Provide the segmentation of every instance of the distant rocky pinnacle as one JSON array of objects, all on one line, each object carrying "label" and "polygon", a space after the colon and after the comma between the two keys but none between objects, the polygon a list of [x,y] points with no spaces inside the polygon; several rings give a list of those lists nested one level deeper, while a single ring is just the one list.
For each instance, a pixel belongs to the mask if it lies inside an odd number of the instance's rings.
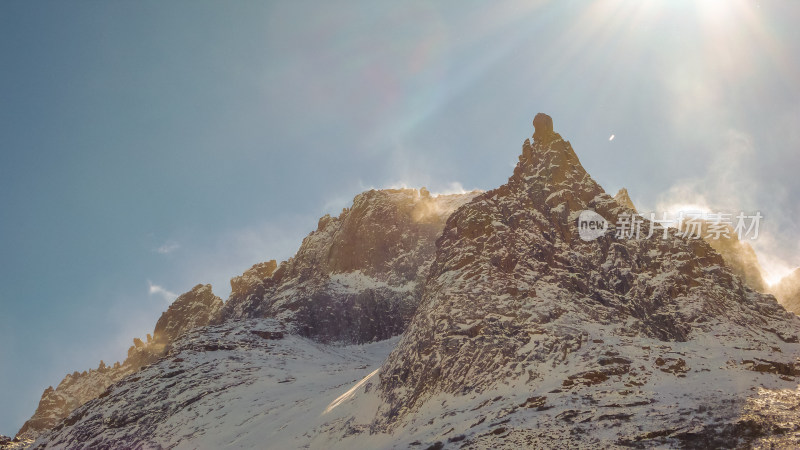
[{"label": "distant rocky pinnacle", "polygon": [[265,280],[271,277],[277,268],[277,264],[276,260],[271,260],[267,262],[257,263],[247,270],[240,276],[232,278],[230,282],[231,288],[231,297],[241,298],[247,296],[261,284]]},{"label": "distant rocky pinnacle", "polygon": [[179,296],[160,317],[156,324],[153,335],[153,339],[156,345],[167,345],[185,332],[198,327],[206,326],[218,313],[223,306],[222,300],[213,294],[211,284],[198,284],[190,291]]},{"label": "distant rocky pinnacle", "polygon": [[533,137],[536,140],[542,142],[548,142],[558,136],[554,131],[552,118],[546,114],[538,113],[533,120],[533,125],[535,129]]},{"label": "distant rocky pinnacle", "polygon": [[636,208],[633,202],[630,197],[626,188],[621,188],[614,197],[614,200],[620,205],[636,212]]}]

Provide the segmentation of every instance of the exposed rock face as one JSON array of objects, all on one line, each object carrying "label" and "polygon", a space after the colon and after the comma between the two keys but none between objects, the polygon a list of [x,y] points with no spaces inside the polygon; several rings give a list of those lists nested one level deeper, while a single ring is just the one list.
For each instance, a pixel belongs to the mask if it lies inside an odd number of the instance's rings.
[{"label": "exposed rock face", "polygon": [[23,426],[16,436],[22,439],[34,439],[43,432],[55,426],[75,409],[104,392],[107,387],[162,357],[172,341],[189,330],[207,325],[212,317],[218,313],[222,306],[222,301],[212,293],[210,285],[197,285],[190,291],[180,296],[160,317],[155,327],[154,338],[148,337],[147,342],[134,338],[134,344],[128,351],[128,355],[123,364],[116,363],[111,367],[107,367],[102,361],[97,370],[91,370],[67,375],[55,389],[48,387],[44,392],[35,413]]},{"label": "exposed rock face", "polygon": [[0,435],[0,450],[18,450],[27,449],[32,443],[32,441],[28,439],[13,439],[4,435]]},{"label": "exposed rock face", "polygon": [[230,282],[232,291],[230,296],[237,298],[245,297],[266,279],[271,277],[274,272],[277,268],[277,263],[274,259],[267,262],[258,263],[254,265],[240,276],[232,278]]},{"label": "exposed rock face", "polygon": [[535,129],[533,138],[543,142],[548,142],[556,137],[554,130],[552,118],[546,114],[538,113],[533,120],[533,125]]},{"label": "exposed rock face", "polygon": [[[752,288],[760,292],[767,292],[767,286],[763,278],[763,271],[758,261],[756,253],[748,243],[740,241],[733,228],[728,225],[723,225],[719,232],[712,232],[709,222],[698,220],[699,226],[697,230],[698,236],[704,238],[723,258],[725,262],[737,276],[741,278]],[[623,188],[613,197],[616,202],[622,206],[636,211],[635,206],[629,196],[627,189]]]},{"label": "exposed rock face", "polygon": [[153,335],[153,339],[157,345],[166,345],[173,341],[182,334],[192,329],[208,325],[212,318],[216,316],[223,306],[222,300],[213,294],[211,284],[198,284],[190,291],[179,296],[160,317],[156,324]]},{"label": "exposed rock face", "polygon": [[0,450],[23,450],[29,448],[33,441],[29,439],[23,438],[16,438],[12,439],[6,436],[0,435]]},{"label": "exposed rock face", "polygon": [[785,277],[776,285],[771,288],[770,292],[776,296],[778,300],[786,309],[795,313],[796,314],[800,314],[800,269],[798,269]]},{"label": "exposed rock face", "polygon": [[637,211],[635,206],[630,197],[628,192],[626,188],[621,188],[614,197],[614,199],[618,204],[622,206],[630,209],[634,211]]},{"label": "exposed rock face", "polygon": [[420,291],[435,251],[435,242],[451,213],[479,193],[432,196],[425,188],[419,191],[412,189],[371,190],[356,196],[351,208],[345,210],[337,217],[325,216],[320,219],[317,230],[305,238],[295,257],[283,263],[270,276],[250,277],[246,289],[234,289],[217,322],[247,318],[272,317],[291,325],[295,332],[322,342],[360,343],[381,340],[401,333],[415,311],[421,295]]},{"label": "exposed rock face", "polygon": [[[626,210],[600,188],[582,168],[569,143],[549,131],[550,121],[537,116],[534,142],[525,141],[519,163],[507,184],[483,194],[451,215],[441,236],[418,313],[380,373],[382,397],[381,417],[372,425],[378,429],[405,429],[410,422],[438,433],[464,433],[461,439],[479,446],[493,446],[501,436],[505,442],[536,446],[622,445],[638,442],[644,446],[699,442],[693,433],[716,436],[733,443],[742,420],[740,401],[758,386],[796,388],[795,375],[780,375],[765,368],[757,382],[752,376],[756,356],[773,361],[763,367],[791,367],[791,374],[797,370],[799,319],[785,311],[772,297],[754,292],[729,270],[718,253],[702,240],[689,240],[675,236],[634,239],[615,238],[614,230],[589,243],[578,238],[576,222],[580,210],[593,209],[613,224]],[[679,410],[704,403],[712,412],[690,426]],[[691,392],[695,389],[723,389],[714,398]]]},{"label": "exposed rock face", "polygon": [[126,361],[123,365],[117,364],[111,368],[101,366],[97,370],[91,369],[82,373],[76,372],[67,375],[55,389],[48,387],[43,393],[36,411],[32,417],[24,424],[17,434],[17,438],[24,439],[33,439],[43,432],[53,427],[66,417],[76,408],[101,394],[106,388],[139,368],[133,363]]}]

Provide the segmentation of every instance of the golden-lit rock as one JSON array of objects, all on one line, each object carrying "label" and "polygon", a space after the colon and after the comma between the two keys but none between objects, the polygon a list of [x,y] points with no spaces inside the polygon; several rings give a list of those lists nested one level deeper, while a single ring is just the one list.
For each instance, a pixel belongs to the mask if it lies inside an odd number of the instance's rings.
[{"label": "golden-lit rock", "polygon": [[622,206],[637,212],[636,208],[630,197],[626,188],[621,188],[614,197],[615,201]]}]

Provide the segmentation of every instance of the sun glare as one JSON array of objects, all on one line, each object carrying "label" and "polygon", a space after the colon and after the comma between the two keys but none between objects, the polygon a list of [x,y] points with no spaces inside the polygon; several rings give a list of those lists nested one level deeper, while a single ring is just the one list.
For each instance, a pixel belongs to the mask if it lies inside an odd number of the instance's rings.
[{"label": "sun glare", "polygon": [[729,25],[734,18],[734,13],[736,8],[740,7],[739,2],[734,0],[698,0],[694,2],[699,15],[703,19],[714,24],[725,25]]}]

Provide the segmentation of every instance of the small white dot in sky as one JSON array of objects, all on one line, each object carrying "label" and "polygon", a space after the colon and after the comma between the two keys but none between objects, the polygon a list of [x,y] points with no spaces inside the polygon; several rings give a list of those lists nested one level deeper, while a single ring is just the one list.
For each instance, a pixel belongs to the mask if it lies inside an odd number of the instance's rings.
[{"label": "small white dot in sky", "polygon": [[615,137],[615,135],[613,134],[609,137],[609,141],[613,141]]}]

